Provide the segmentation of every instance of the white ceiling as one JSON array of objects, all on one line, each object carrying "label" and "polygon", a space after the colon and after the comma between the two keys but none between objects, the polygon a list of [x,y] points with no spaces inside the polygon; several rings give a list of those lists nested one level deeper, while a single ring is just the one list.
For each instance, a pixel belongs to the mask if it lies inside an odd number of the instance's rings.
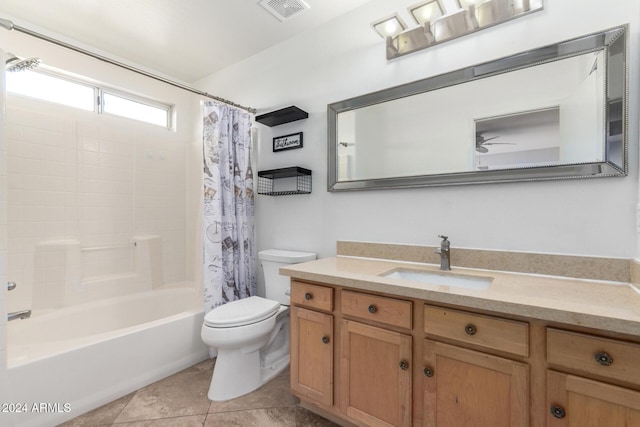
[{"label": "white ceiling", "polygon": [[94,48],[109,56],[153,70],[175,79],[190,83],[264,50],[308,29],[318,26],[371,0],[305,0],[311,7],[282,23],[258,4],[260,0],[4,0],[0,3],[0,18],[12,20],[17,25],[52,36],[60,35]]}]

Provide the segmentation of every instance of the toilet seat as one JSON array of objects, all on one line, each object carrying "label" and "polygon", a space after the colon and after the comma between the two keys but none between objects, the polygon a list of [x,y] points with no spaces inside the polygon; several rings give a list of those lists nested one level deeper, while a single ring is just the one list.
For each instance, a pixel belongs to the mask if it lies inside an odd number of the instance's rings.
[{"label": "toilet seat", "polygon": [[246,325],[259,322],[276,314],[280,307],[280,302],[255,296],[244,299],[233,301],[218,307],[207,313],[204,319],[204,324],[209,327],[220,328],[228,328]]}]

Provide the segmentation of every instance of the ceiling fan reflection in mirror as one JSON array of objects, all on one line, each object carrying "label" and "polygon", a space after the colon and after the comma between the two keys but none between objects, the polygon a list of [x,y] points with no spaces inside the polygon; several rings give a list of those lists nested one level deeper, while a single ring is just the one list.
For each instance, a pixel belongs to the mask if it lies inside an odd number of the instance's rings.
[{"label": "ceiling fan reflection in mirror", "polygon": [[492,142],[488,142],[494,139],[499,138],[499,136],[489,137],[490,138],[485,138],[482,133],[476,133],[476,140],[475,147],[477,152],[482,153],[488,153],[489,149],[485,145],[515,145],[515,143],[508,143]]}]

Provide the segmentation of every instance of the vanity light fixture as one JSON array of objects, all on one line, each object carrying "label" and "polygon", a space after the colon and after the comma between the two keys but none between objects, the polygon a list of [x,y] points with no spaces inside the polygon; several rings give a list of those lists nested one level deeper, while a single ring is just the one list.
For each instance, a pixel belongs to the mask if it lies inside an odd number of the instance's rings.
[{"label": "vanity light fixture", "polygon": [[390,16],[374,22],[371,25],[374,30],[383,38],[394,37],[406,30],[407,26],[397,13]]},{"label": "vanity light fixture", "polygon": [[387,59],[391,59],[427,48],[440,43],[459,37],[539,11],[543,10],[543,0],[427,0],[409,7],[408,11],[419,26],[408,30],[397,13],[387,18],[379,20],[371,24],[372,28],[386,40],[386,51]]},{"label": "vanity light fixture", "polygon": [[449,13],[434,21],[432,25],[432,31],[436,41],[443,41],[467,34],[473,31],[477,26],[474,25],[475,22],[472,18],[475,5],[471,5],[470,9],[466,9],[461,7],[454,11]]},{"label": "vanity light fixture", "polygon": [[432,22],[444,14],[444,10],[442,5],[439,0],[430,0],[426,2],[419,3],[408,8],[409,13],[411,14],[413,18],[419,25],[423,25]]},{"label": "vanity light fixture", "polygon": [[481,1],[473,0],[454,0],[458,3],[458,7],[461,8],[465,9],[469,9],[469,7],[475,5],[479,3],[481,3]]}]

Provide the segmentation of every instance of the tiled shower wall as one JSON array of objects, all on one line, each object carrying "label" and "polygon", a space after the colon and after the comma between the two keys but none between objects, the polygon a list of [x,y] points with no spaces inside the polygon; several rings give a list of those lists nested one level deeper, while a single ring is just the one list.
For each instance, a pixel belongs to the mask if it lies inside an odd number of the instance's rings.
[{"label": "tiled shower wall", "polygon": [[45,243],[65,241],[80,244],[82,281],[131,273],[133,268],[133,236],[159,235],[161,239],[165,283],[180,281],[186,278],[185,241],[186,228],[185,189],[187,143],[180,140],[176,133],[163,128],[122,118],[93,113],[8,94],[6,114],[8,274],[10,280],[19,284],[7,302],[7,311],[30,308],[33,298],[32,290],[36,280],[62,280],[64,272],[63,260],[54,258],[36,264],[36,248]]}]

